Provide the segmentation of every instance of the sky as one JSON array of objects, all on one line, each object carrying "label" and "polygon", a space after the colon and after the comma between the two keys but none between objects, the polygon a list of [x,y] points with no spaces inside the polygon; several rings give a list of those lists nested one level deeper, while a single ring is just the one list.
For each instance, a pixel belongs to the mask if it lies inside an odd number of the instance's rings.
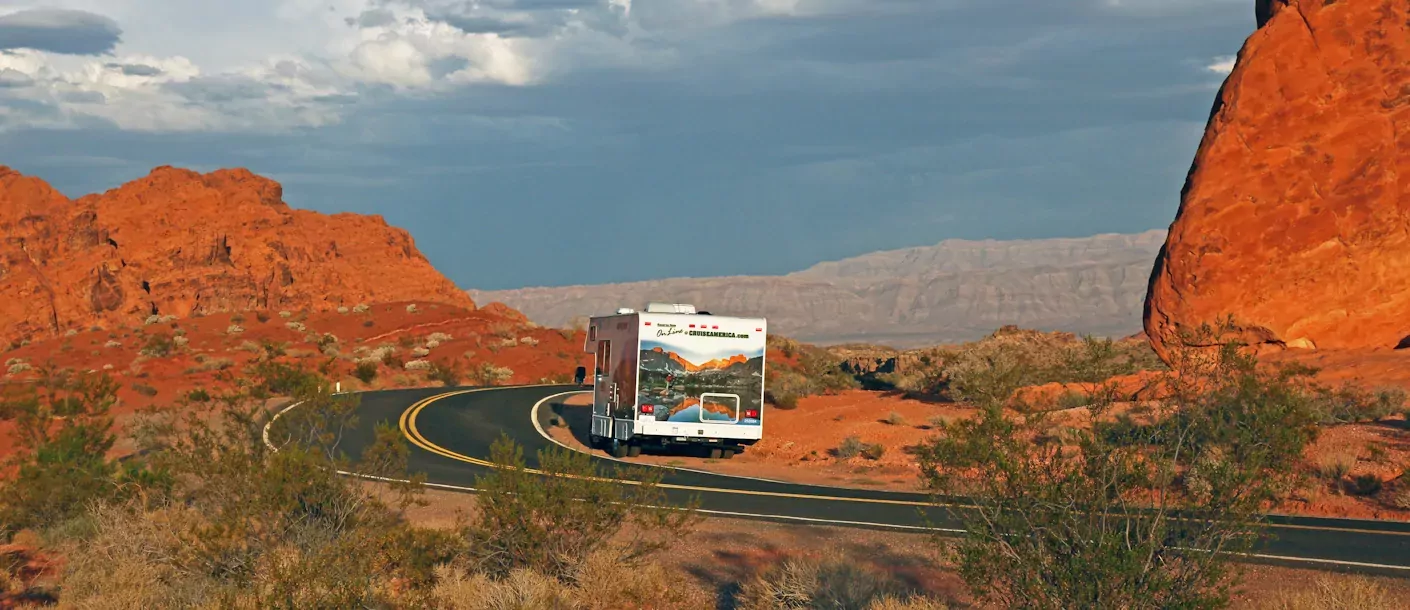
[{"label": "sky", "polygon": [[1168,227],[1215,94],[1244,40],[1254,30],[1253,0],[240,0],[0,0],[0,163],[47,180],[70,197],[107,190],[165,164],[205,171],[241,166],[280,181],[290,206],[321,211],[379,214],[409,231],[432,263],[463,288],[496,289],[706,276],[783,273],[866,252],[963,239],[1070,237]]}]

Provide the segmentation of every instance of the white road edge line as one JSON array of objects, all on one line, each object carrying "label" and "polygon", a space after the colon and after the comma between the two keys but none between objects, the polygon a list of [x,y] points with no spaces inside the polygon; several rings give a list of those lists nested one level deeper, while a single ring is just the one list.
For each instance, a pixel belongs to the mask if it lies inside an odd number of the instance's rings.
[{"label": "white road edge line", "polygon": [[[763,520],[783,520],[828,525],[873,527],[885,529],[895,529],[963,534],[966,530],[950,528],[932,528],[928,527],[813,518],[782,515],[771,515],[703,509],[695,509],[698,513],[734,517],[751,518]],[[1247,552],[1246,556],[1263,559],[1324,565],[1392,570],[1410,573],[1410,566],[1393,565],[1328,559],[1319,559]],[[263,441],[273,452],[279,451],[269,439],[269,431],[273,424],[280,416],[302,403],[296,400],[276,413],[263,429]],[[341,470],[336,470],[338,474],[351,477],[384,482],[410,483],[408,479],[396,479]],[[536,414],[540,405],[555,397],[579,392],[575,391],[552,395],[536,403],[532,411],[535,428],[549,440],[566,448],[571,449],[548,436],[539,425]],[[479,493],[478,489],[471,487],[425,482],[426,487],[466,493]]]},{"label": "white road edge line", "polygon": [[541,436],[562,448],[581,453],[585,453],[594,457],[628,465],[667,469],[700,474],[733,478],[786,485],[799,485],[849,490],[853,488],[837,486],[802,484],[792,482],[742,475],[729,474],[690,468],[667,465],[653,464],[644,464],[621,459],[605,454],[599,455],[591,451],[584,451],[555,439],[540,425],[537,414],[541,405],[557,397],[573,394],[591,393],[591,390],[575,390],[549,396],[537,402],[531,410],[530,417],[535,428]]}]

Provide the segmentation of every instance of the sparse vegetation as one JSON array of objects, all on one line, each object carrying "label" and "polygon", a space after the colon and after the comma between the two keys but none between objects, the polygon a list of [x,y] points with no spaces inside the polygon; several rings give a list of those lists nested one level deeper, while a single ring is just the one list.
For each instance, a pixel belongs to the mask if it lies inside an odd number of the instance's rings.
[{"label": "sparse vegetation", "polygon": [[148,336],[144,346],[139,353],[145,356],[156,358],[164,358],[171,354],[176,347],[173,337],[170,335],[162,333],[156,333]]},{"label": "sparse vegetation", "polygon": [[406,313],[413,314],[418,313],[417,305],[413,303],[406,306]]},{"label": "sparse vegetation", "polygon": [[472,385],[481,386],[497,386],[509,380],[513,375],[513,371],[505,367],[499,367],[487,362],[482,362],[477,365],[470,368],[467,375]]},{"label": "sparse vegetation", "polygon": [[370,384],[375,380],[379,372],[378,364],[373,361],[359,361],[355,366],[353,372],[353,376],[360,381],[366,384]]},{"label": "sparse vegetation", "polygon": [[156,396],[158,393],[158,389],[149,385],[139,384],[134,384],[132,387],[133,390],[142,395],[150,397]]},{"label": "sparse vegetation", "polygon": [[414,361],[409,361],[404,364],[404,369],[410,371],[429,371],[432,367],[431,363],[426,360],[412,360]]},{"label": "sparse vegetation", "polygon": [[[917,452],[931,488],[939,493],[968,496],[975,510],[953,512],[968,533],[952,552],[961,574],[977,597],[1008,608],[1099,608],[1218,607],[1226,604],[1235,569],[1226,554],[1202,552],[1211,548],[1234,554],[1256,542],[1262,532],[1260,508],[1285,496],[1298,482],[1296,463],[1316,432],[1312,401],[1300,371],[1265,372],[1231,343],[1214,355],[1195,351],[1175,357],[1180,376],[1170,382],[1172,397],[1143,424],[1128,418],[1105,417],[1114,401],[1114,391],[1093,392],[1088,428],[1070,428],[1055,436],[1044,412],[1014,418],[1004,410],[1009,382],[978,381],[1012,378],[1011,362],[995,360],[990,371],[970,368],[968,392],[981,402],[979,417],[950,424]],[[1087,341],[1088,355],[1100,355],[1109,348]],[[1182,474],[1194,470],[1198,484],[1190,487]],[[1104,357],[1084,359],[1093,365],[1111,361]],[[1036,523],[1046,535],[1033,536]]]},{"label": "sparse vegetation", "polygon": [[1369,578],[1358,576],[1336,576],[1318,575],[1310,589],[1296,589],[1272,593],[1270,598],[1254,605],[1255,610],[1391,610],[1404,607],[1404,601],[1396,598],[1384,588]]},{"label": "sparse vegetation", "polygon": [[431,363],[428,375],[428,379],[441,383],[444,387],[451,387],[459,385],[461,377],[460,373],[454,361],[439,360]]},{"label": "sparse vegetation", "polygon": [[889,425],[902,426],[907,425],[907,421],[905,417],[896,411],[892,411],[883,421]]},{"label": "sparse vegetation", "polygon": [[820,559],[791,558],[745,583],[737,598],[739,610],[785,610],[807,608],[840,608],[860,610],[942,610],[946,607],[942,602],[928,598],[886,571],[864,566],[840,556],[831,556]]},{"label": "sparse vegetation", "polygon": [[230,335],[237,335],[244,332],[244,328],[236,324],[231,324],[225,329],[225,334]]},{"label": "sparse vegetation", "polygon": [[370,311],[370,306],[364,303],[359,303],[353,307],[352,311],[355,313],[365,313]]}]

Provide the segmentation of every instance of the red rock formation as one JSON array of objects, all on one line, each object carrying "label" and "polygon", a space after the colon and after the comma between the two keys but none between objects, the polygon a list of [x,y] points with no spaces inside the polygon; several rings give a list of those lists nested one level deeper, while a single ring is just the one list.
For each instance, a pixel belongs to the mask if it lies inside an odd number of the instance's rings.
[{"label": "red rock formation", "polygon": [[1404,0],[1257,0],[1258,30],[1248,38],[1217,100],[1183,191],[1180,208],[1152,275],[1146,303],[1145,330],[1157,352],[1168,359],[1171,346],[1180,344],[1179,332],[1229,315],[1247,343],[1308,348],[1394,347],[1410,334],[1410,5]]},{"label": "red rock formation", "polygon": [[136,323],[153,314],[187,316],[196,313],[261,309],[326,310],[361,302],[427,300],[474,308],[468,296],[429,264],[406,231],[388,226],[381,217],[346,214],[327,215],[289,208],[281,199],[281,185],[240,168],[204,174],[161,166],[145,177],[112,190],[71,201],[39,180],[0,166],[0,340],[39,339],[94,324]]}]

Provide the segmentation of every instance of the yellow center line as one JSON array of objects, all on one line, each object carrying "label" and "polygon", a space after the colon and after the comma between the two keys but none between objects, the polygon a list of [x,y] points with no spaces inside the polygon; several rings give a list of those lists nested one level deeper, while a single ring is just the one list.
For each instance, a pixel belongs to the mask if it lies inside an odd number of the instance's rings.
[{"label": "yellow center line", "polygon": [[[400,427],[405,436],[415,445],[433,453],[450,459],[493,468],[501,467],[491,462],[458,453],[435,444],[425,438],[417,427],[417,418],[423,410],[439,400],[451,397],[489,389],[488,388],[450,392],[430,397],[419,401],[402,413],[400,420]],[[857,498],[749,490],[718,488],[660,483],[657,487],[666,489],[801,499],[854,502],[927,507],[932,506],[946,506],[922,501]],[[535,474],[606,481],[635,485],[641,485],[638,480],[596,477],[581,477],[574,475],[555,474],[527,467],[525,471]]]},{"label": "yellow center line", "polygon": [[[415,445],[432,453],[454,460],[492,468],[503,467],[487,460],[476,458],[452,451],[429,441],[419,431],[416,424],[417,416],[426,408],[438,401],[455,396],[493,390],[497,388],[480,388],[449,392],[429,397],[415,403],[401,414],[399,426],[404,435]],[[942,504],[920,501],[877,499],[720,488],[659,483],[657,487],[668,489],[813,500],[854,502],[872,504],[904,505],[927,507],[978,508],[967,504]],[[1379,535],[1410,536],[1410,532],[1271,523],[1265,522],[1265,527],[1274,528]],[[624,484],[641,485],[639,481],[613,478],[593,477],[549,473],[538,469],[526,468],[526,472],[543,475],[615,482]],[[548,387],[546,386],[524,386],[525,387]]]}]

